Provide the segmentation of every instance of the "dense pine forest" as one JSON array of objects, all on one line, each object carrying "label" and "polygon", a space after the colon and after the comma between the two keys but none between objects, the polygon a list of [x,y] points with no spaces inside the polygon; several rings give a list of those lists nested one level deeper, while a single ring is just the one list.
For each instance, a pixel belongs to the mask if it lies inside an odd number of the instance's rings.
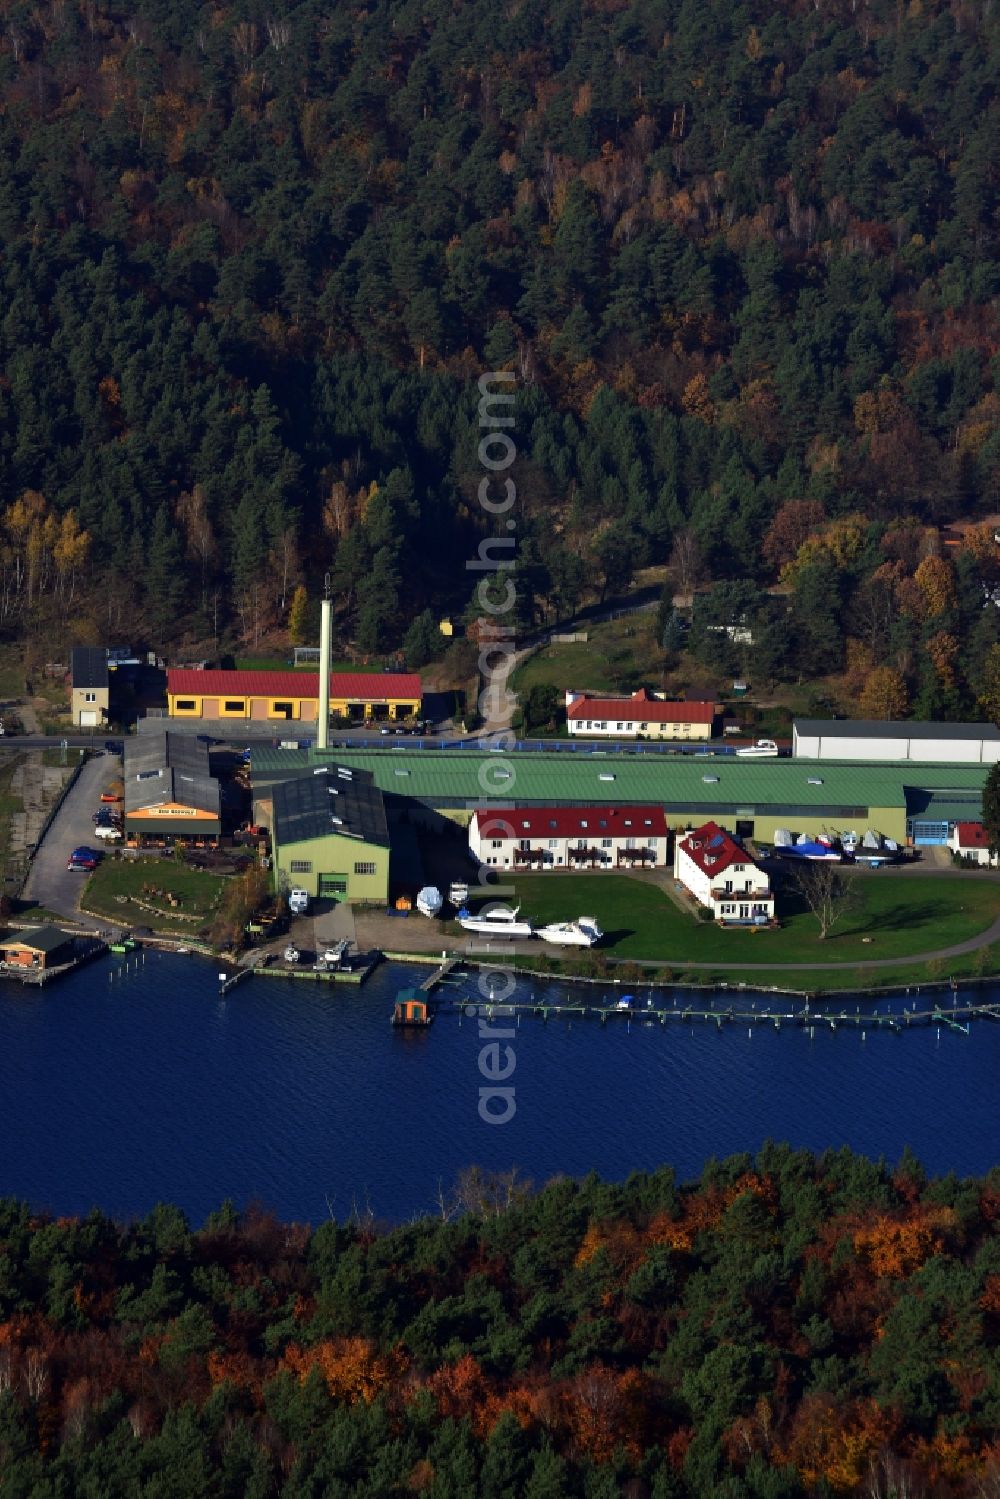
[{"label": "dense pine forest", "polygon": [[426,655],[429,619],[468,608],[474,578],[463,566],[481,538],[476,377],[504,368],[517,374],[519,625],[555,617],[626,585],[641,566],[673,562],[672,584],[712,583],[710,619],[751,618],[763,677],[854,671],[877,706],[955,714],[998,687],[982,666],[999,635],[992,525],[945,552],[938,528],[1000,510],[997,211],[1000,118],[995,91],[1000,15],[986,0],[533,0],[347,4],[96,0],[4,4],[0,48],[0,625],[10,636],[70,620],[80,638],[235,639],[254,645],[287,621],[294,590],[332,569],[342,636],[363,651],[395,650],[428,608],[407,652]]},{"label": "dense pine forest", "polygon": [[270,1495],[461,1499],[788,1499],[805,1495],[919,1499],[1000,1494],[1000,1170],[982,1180],[928,1179],[910,1157],[891,1170],[843,1150],[819,1157],[769,1144],[758,1154],[708,1164],[698,1184],[678,1185],[668,1167],[617,1186],[557,1179],[537,1193],[471,1170],[441,1215],[381,1232],[364,1220],[310,1229],[223,1209],[194,1232],[178,1210],[160,1206],[143,1221],[119,1227],[95,1212],[84,1220],[40,1218],[15,1201],[0,1202],[0,1493],[7,1499],[264,1499]]}]

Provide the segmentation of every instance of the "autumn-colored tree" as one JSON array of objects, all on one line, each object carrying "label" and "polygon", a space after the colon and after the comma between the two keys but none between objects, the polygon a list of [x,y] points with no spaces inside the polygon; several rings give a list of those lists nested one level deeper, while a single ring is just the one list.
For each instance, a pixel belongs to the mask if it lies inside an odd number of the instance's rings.
[{"label": "autumn-colored tree", "polygon": [[761,552],[765,561],[778,573],[785,564],[793,560],[802,545],[810,536],[819,532],[825,521],[825,513],[822,504],[817,500],[805,499],[793,499],[784,502],[779,508],[765,533],[761,546]]},{"label": "autumn-colored tree", "polygon": [[980,709],[986,718],[1000,726],[1000,644],[995,644],[990,647],[982,664],[979,677],[980,688],[977,700]]},{"label": "autumn-colored tree", "polygon": [[783,565],[780,575],[782,583],[793,585],[802,573],[817,565],[840,570],[852,566],[858,558],[866,539],[868,522],[861,514],[853,514],[825,524],[820,531],[807,537],[792,560]]},{"label": "autumn-colored tree", "polygon": [[893,668],[886,666],[875,667],[868,675],[858,699],[859,712],[863,718],[891,721],[905,718],[909,708],[909,700],[905,682],[901,674]]},{"label": "autumn-colored tree", "polygon": [[1000,544],[995,540],[997,528],[993,522],[985,522],[969,527],[963,532],[960,550],[973,558],[983,576],[992,581],[1000,571]]},{"label": "autumn-colored tree", "polygon": [[619,1373],[596,1361],[572,1380],[565,1389],[560,1400],[561,1417],[574,1447],[592,1462],[599,1464],[609,1462],[618,1448],[622,1447],[637,1458],[643,1449],[644,1410],[647,1382],[640,1370],[632,1369]]},{"label": "autumn-colored tree", "polygon": [[906,571],[912,573],[928,550],[928,530],[916,517],[908,516],[888,526],[881,539],[881,548],[890,560],[901,563]]},{"label": "autumn-colored tree", "polygon": [[914,577],[926,600],[928,618],[934,618],[953,608],[955,603],[955,583],[953,570],[949,562],[937,556],[926,556],[916,568]]},{"label": "autumn-colored tree", "polygon": [[859,434],[866,435],[889,432],[901,425],[910,414],[899,391],[888,386],[883,386],[876,390],[865,392],[856,398],[853,410],[855,426]]},{"label": "autumn-colored tree", "polygon": [[717,414],[715,404],[712,399],[707,380],[704,374],[700,372],[692,377],[685,386],[682,397],[682,405],[686,414],[710,426],[714,424]]},{"label": "autumn-colored tree", "polygon": [[363,1401],[369,1405],[393,1381],[401,1376],[406,1362],[401,1350],[379,1355],[370,1340],[361,1336],[324,1340],[307,1348],[292,1343],[286,1350],[281,1363],[304,1382],[315,1368],[320,1371],[333,1398],[349,1405]]},{"label": "autumn-colored tree", "polygon": [[853,1239],[855,1251],[865,1257],[876,1277],[897,1279],[914,1273],[931,1256],[941,1249],[944,1232],[954,1227],[955,1213],[951,1208],[922,1208],[918,1206],[905,1219],[882,1214],[857,1229]]},{"label": "autumn-colored tree", "polygon": [[957,681],[957,665],[959,653],[959,644],[955,636],[947,632],[939,631],[926,640],[924,647],[942,687],[951,688],[955,686]]},{"label": "autumn-colored tree", "polygon": [[290,641],[294,645],[301,645],[305,643],[306,636],[308,609],[308,592],[303,584],[299,584],[294,591],[290,606],[288,620],[288,632]]},{"label": "autumn-colored tree", "polygon": [[483,1405],[489,1390],[489,1385],[478,1362],[473,1355],[467,1353],[453,1363],[443,1365],[430,1376],[426,1385],[435,1399],[439,1413],[443,1416],[459,1420],[470,1416]]},{"label": "autumn-colored tree", "polygon": [[825,1482],[836,1493],[851,1493],[857,1489],[872,1457],[891,1439],[898,1424],[890,1413],[884,1411],[872,1400],[853,1400],[840,1406],[832,1395],[824,1393],[805,1395],[796,1410],[789,1436],[777,1456],[797,1469],[805,1486],[809,1489]]}]

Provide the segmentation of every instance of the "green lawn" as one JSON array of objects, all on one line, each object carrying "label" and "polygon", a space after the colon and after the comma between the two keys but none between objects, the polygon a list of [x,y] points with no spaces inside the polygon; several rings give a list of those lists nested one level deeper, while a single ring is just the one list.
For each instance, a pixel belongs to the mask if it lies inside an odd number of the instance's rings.
[{"label": "green lawn", "polygon": [[[107,857],[88,879],[82,901],[84,909],[124,925],[148,925],[158,930],[185,933],[192,936],[213,916],[225,881],[223,877],[192,868],[174,859],[145,858],[132,861]],[[181,902],[176,908],[170,907],[166,895],[167,891]],[[160,895],[142,887],[156,887]]]},{"label": "green lawn", "polygon": [[654,640],[655,612],[651,611],[580,628],[588,635],[588,641],[550,645],[535,654],[516,670],[512,677],[511,690],[522,693],[535,684],[552,683],[607,692],[626,692],[643,685],[655,685],[659,674],[660,653]]},{"label": "green lawn", "polygon": [[903,958],[963,941],[986,929],[1000,912],[1000,889],[995,883],[947,877],[893,875],[881,871],[857,873],[864,903],[821,942],[816,921],[786,886],[779,891],[778,910],[782,925],[778,930],[733,929],[727,932],[684,913],[658,886],[620,874],[572,875],[515,875],[511,880],[524,915],[540,924],[587,914],[595,915],[607,935],[600,950],[621,958],[654,959],[678,963],[704,961],[718,964],[835,962],[850,965],[877,958]]},{"label": "green lawn", "polygon": [[[775,987],[813,993],[835,990],[855,992],[868,988],[874,989],[924,985],[949,979],[990,978],[1000,973],[1000,952],[991,947],[941,963],[903,963],[884,968],[867,968],[846,963],[843,970],[814,970],[810,972],[780,969],[746,972],[745,981],[749,987]],[[679,966],[674,978],[678,980],[683,976],[692,983],[732,983],[740,980],[741,975],[730,970],[684,970]],[[941,1003],[950,1005],[950,997],[945,996]],[[970,990],[963,997],[967,1001]]]}]

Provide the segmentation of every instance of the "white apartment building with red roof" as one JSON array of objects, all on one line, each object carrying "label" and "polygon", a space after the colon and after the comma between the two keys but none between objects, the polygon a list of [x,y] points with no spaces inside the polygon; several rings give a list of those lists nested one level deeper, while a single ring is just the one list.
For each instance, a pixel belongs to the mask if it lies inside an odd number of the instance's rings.
[{"label": "white apartment building with red roof", "polygon": [[537,870],[560,869],[660,868],[667,864],[669,832],[663,808],[651,805],[540,807],[510,807],[476,811],[469,825],[469,849],[478,862],[496,868]]},{"label": "white apartment building with red roof", "polygon": [[746,925],[763,924],[775,919],[774,897],[768,876],[731,834],[710,821],[696,829],[676,836],[674,847],[674,876],[701,905],[711,910],[716,921],[726,925]]}]

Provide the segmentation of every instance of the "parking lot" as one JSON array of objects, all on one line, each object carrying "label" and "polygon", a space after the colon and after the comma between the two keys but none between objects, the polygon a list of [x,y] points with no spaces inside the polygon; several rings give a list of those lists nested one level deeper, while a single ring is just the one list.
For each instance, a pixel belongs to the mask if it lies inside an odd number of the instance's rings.
[{"label": "parking lot", "polygon": [[121,776],[121,759],[105,753],[98,753],[84,764],[77,779],[66,795],[44,839],[35,853],[24,891],[24,897],[53,912],[80,920],[85,924],[97,927],[108,924],[79,915],[79,900],[87,878],[86,873],[67,869],[67,860],[74,849],[84,845],[100,849],[101,843],[94,835],[93,815],[99,804],[100,795],[109,781]]}]

